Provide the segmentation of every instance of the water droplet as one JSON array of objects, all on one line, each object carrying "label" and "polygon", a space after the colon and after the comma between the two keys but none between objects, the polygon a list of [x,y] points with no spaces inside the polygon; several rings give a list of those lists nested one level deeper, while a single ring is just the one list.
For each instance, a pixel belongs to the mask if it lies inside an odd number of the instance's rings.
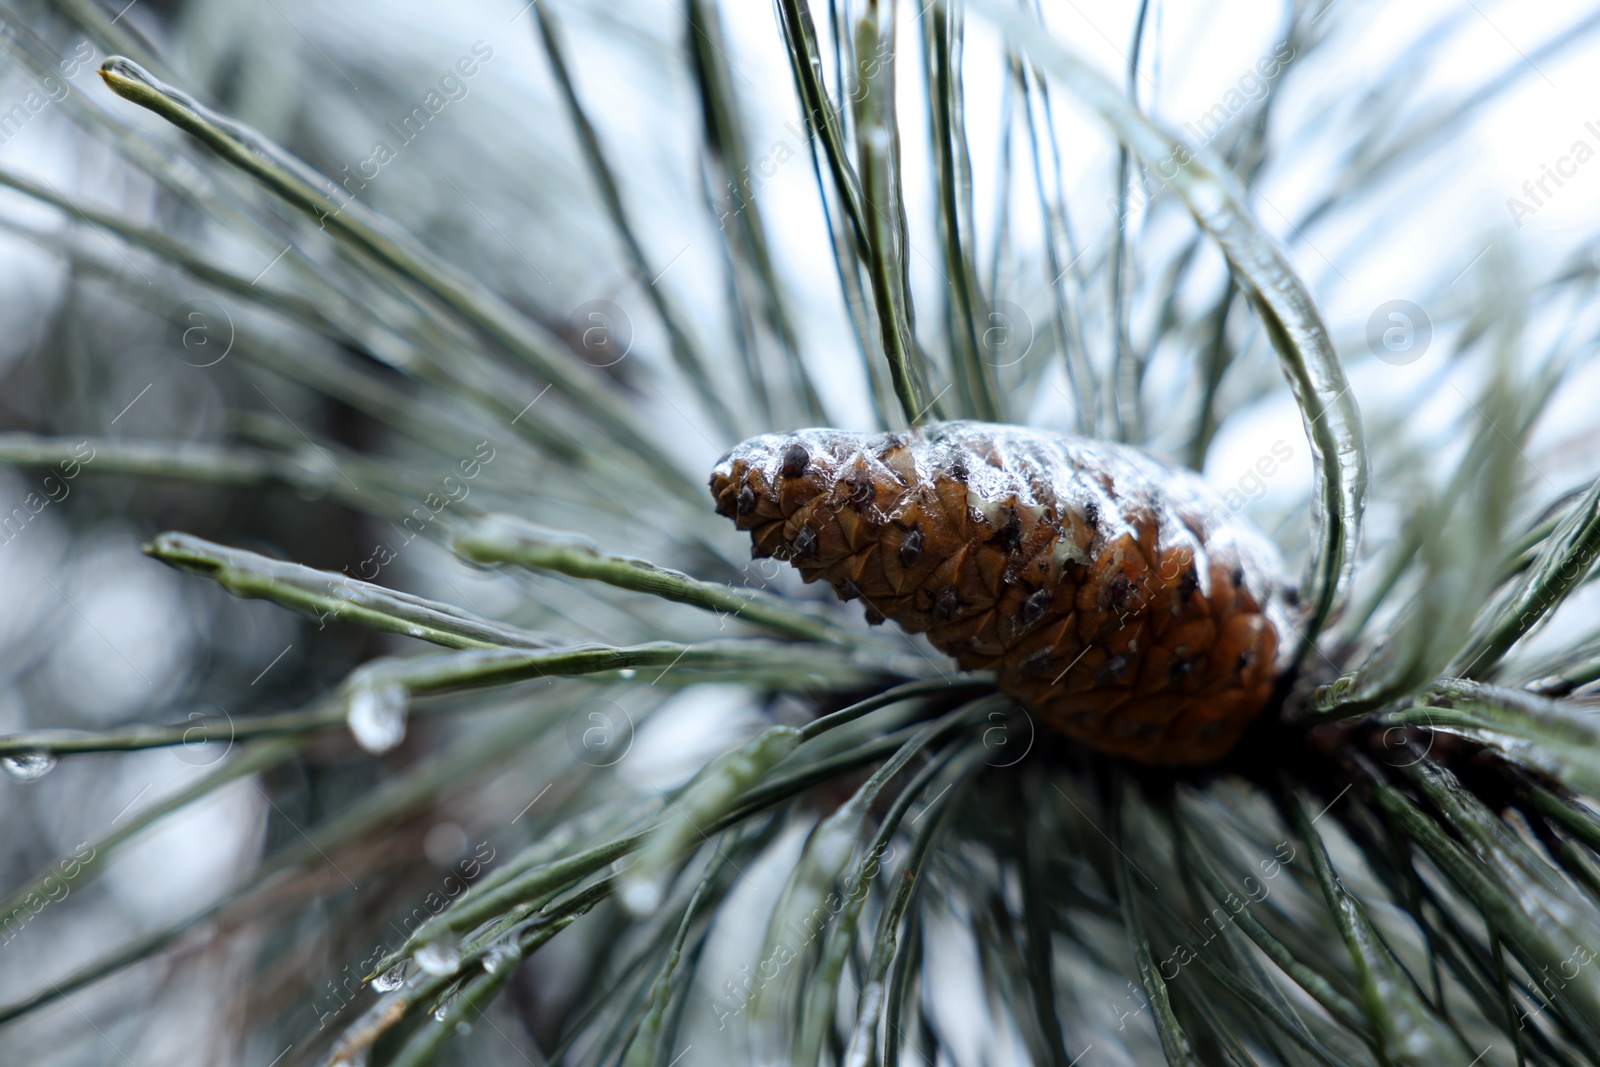
[{"label": "water droplet", "polygon": [[646,877],[636,880],[625,880],[620,896],[625,909],[634,917],[641,918],[651,915],[659,908],[665,892],[658,878]]},{"label": "water droplet", "polygon": [[497,945],[486,954],[482,961],[483,969],[490,974],[494,974],[509,963],[513,962],[517,955],[516,951],[508,945]]},{"label": "water droplet", "polygon": [[448,1010],[446,1005],[441,1004],[432,1013],[435,1020],[442,1023],[447,1016]]},{"label": "water droplet", "polygon": [[378,754],[388,751],[400,744],[406,734],[406,718],[409,696],[407,690],[401,685],[390,683],[379,685],[363,685],[355,688],[349,698],[347,723],[358,744],[369,753]]},{"label": "water droplet", "polygon": [[618,671],[619,676],[623,679],[631,679],[635,677],[637,673],[636,669],[632,668],[623,668]]},{"label": "water droplet", "polygon": [[463,1036],[469,1035],[472,1030],[471,1024],[464,1021],[457,1024],[455,1029],[457,1034]]},{"label": "water droplet", "polygon": [[406,963],[403,959],[372,981],[373,988],[380,993],[386,993],[394,991],[403,983]]},{"label": "water droplet", "polygon": [[451,936],[424,944],[415,954],[415,959],[421,969],[433,976],[447,976],[456,973],[460,967],[459,941]]},{"label": "water droplet", "polygon": [[0,758],[0,764],[8,774],[21,781],[30,782],[41,778],[54,768],[58,762],[56,756],[48,751],[36,750],[8,755]]}]

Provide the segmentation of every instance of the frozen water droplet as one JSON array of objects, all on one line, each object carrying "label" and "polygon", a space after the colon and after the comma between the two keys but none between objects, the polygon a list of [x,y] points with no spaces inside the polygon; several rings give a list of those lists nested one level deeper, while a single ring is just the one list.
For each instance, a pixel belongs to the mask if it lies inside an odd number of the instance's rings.
[{"label": "frozen water droplet", "polygon": [[632,668],[623,668],[618,671],[619,676],[623,679],[631,679],[635,677],[637,673],[636,669]]},{"label": "frozen water droplet", "polygon": [[625,880],[620,895],[625,909],[636,918],[642,918],[653,914],[660,906],[664,891],[659,879],[648,877]]},{"label": "frozen water droplet", "polygon": [[497,945],[486,954],[482,961],[483,968],[487,973],[494,974],[513,961],[517,954],[509,945]]},{"label": "frozen water droplet", "polygon": [[353,735],[362,748],[371,753],[378,754],[391,750],[405,738],[409,694],[403,686],[391,683],[371,686],[358,686],[350,695],[347,716],[347,723]]},{"label": "frozen water droplet", "polygon": [[447,1007],[442,1004],[433,1011],[433,1018],[437,1021],[442,1023],[445,1019],[447,1015]]},{"label": "frozen water droplet", "polygon": [[36,750],[8,755],[0,758],[0,763],[8,774],[21,781],[30,782],[41,778],[54,768],[58,762],[56,756],[48,751]]},{"label": "frozen water droplet", "polygon": [[403,959],[372,981],[373,988],[380,993],[387,993],[399,988],[403,982],[406,963]]},{"label": "frozen water droplet", "polygon": [[454,938],[446,938],[424,944],[415,954],[415,959],[423,971],[436,976],[447,976],[456,973],[460,967],[459,941]]}]

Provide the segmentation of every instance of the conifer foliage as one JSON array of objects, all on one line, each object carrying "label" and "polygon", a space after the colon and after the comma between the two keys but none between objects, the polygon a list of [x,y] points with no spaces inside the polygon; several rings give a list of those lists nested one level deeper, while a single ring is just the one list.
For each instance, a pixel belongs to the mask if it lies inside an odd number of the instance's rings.
[{"label": "conifer foliage", "polygon": [[[1571,228],[1587,157],[1574,148],[1510,197],[1467,159],[1592,70],[1598,15],[1503,31],[1508,7],[1286,1],[1270,24],[1171,0],[1112,11],[1003,0],[393,4],[61,3],[0,9],[0,209],[9,336],[2,340],[0,705],[0,1060],[45,1063],[788,1065],[1574,1065],[1600,1062],[1600,650],[1593,581],[1600,517],[1592,403],[1600,339],[1593,234]],[[1206,90],[1182,79],[1223,42],[1250,56]]]}]

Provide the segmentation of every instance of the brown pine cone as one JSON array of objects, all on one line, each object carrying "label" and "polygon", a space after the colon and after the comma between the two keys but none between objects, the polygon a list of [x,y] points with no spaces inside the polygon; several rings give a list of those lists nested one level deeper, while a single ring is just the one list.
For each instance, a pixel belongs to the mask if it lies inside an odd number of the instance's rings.
[{"label": "brown pine cone", "polygon": [[863,599],[871,623],[891,619],[955,658],[963,669],[996,671],[1000,688],[1067,736],[1099,750],[1151,764],[1204,764],[1226,755],[1271,697],[1292,594],[1274,546],[1236,518],[1195,474],[1167,466],[1132,448],[1005,425],[956,421],[899,434],[869,434],[823,429],[759,436],[741,444],[718,464],[710,480],[718,511],[752,534],[754,556],[788,559],[808,582],[825,577],[842,599]]}]

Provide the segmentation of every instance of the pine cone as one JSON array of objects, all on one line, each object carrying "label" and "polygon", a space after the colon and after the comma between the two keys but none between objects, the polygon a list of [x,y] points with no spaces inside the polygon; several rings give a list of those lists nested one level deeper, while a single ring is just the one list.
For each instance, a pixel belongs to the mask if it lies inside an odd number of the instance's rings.
[{"label": "pine cone", "polygon": [[1292,595],[1271,542],[1235,519],[1202,480],[1128,447],[1003,425],[954,421],[907,433],[873,435],[819,428],[757,437],[741,444],[718,464],[710,480],[718,511],[752,534],[754,556],[788,559],[808,582],[825,577],[843,600],[863,599],[870,622],[892,619],[910,633],[924,633],[965,670],[995,670],[1000,688],[1065,735],[1096,749],[1150,764],[1200,764],[1216,761],[1231,749],[1271,697]]}]

